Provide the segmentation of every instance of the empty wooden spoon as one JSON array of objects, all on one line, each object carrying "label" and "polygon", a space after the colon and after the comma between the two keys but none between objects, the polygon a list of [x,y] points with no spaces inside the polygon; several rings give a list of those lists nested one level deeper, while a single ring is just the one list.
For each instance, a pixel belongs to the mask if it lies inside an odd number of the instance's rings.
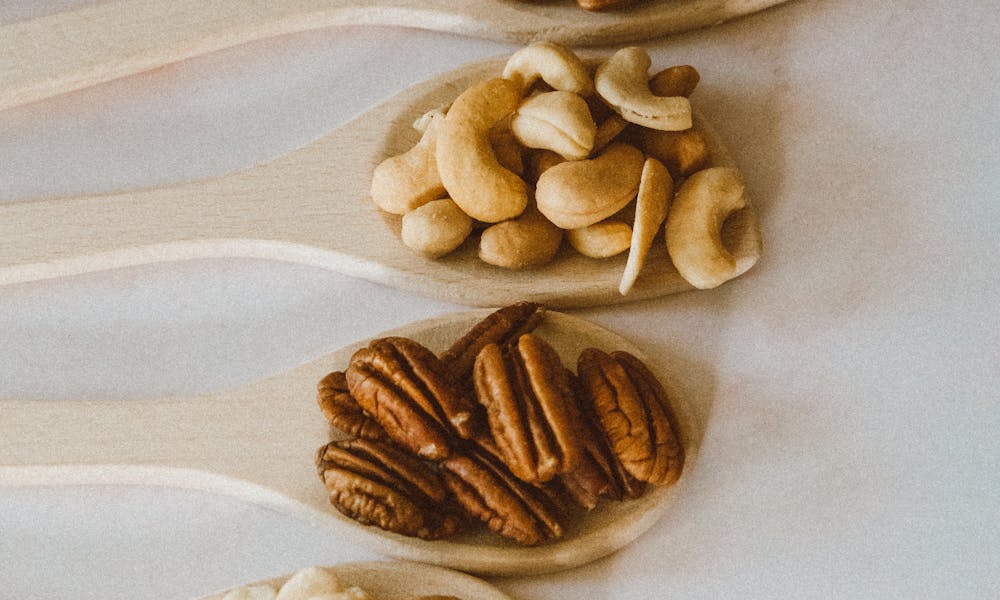
[{"label": "empty wooden spoon", "polygon": [[[332,508],[314,465],[315,451],[330,440],[331,432],[315,400],[317,382],[330,371],[344,368],[354,351],[368,343],[362,341],[281,375],[240,388],[218,393],[144,401],[0,400],[0,485],[138,484],[180,487],[228,495],[277,510],[329,530],[333,536],[388,556],[486,574],[528,574],[549,572],[580,565],[617,550],[651,527],[683,490],[696,458],[701,428],[684,398],[671,398],[686,453],[685,470],[677,484],[656,488],[637,500],[603,504],[567,527],[566,535],[558,541],[535,547],[519,546],[488,533],[469,534],[444,541],[423,541],[360,525]],[[565,364],[573,366],[580,351],[587,347],[627,351],[640,356],[669,387],[658,366],[624,338],[585,320],[549,310],[536,332],[555,346]],[[490,311],[478,309],[419,322],[385,334],[409,336],[436,351],[442,351]]]},{"label": "empty wooden spoon", "polygon": [[578,46],[615,43],[657,37],[720,22],[778,4],[786,0],[650,0],[625,11],[595,14],[580,10],[572,0],[541,1],[491,0],[285,0],[277,3],[260,0],[121,0],[101,3],[0,27],[0,109],[49,97],[238,44],[287,33],[338,25],[380,25],[424,28],[519,43],[544,39]]},{"label": "empty wooden spoon", "polygon": [[[484,581],[466,574],[435,566],[405,561],[386,562],[373,561],[369,562],[347,563],[324,567],[346,586],[358,586],[372,598],[379,600],[411,600],[424,596],[449,596],[464,600],[511,600],[508,596]],[[247,584],[239,587],[254,585],[264,585],[277,589],[289,579],[290,575]],[[228,590],[200,598],[197,600],[222,600]]]},{"label": "empty wooden spoon", "polygon": [[[617,292],[626,257],[595,260],[568,251],[546,267],[529,271],[511,271],[484,264],[471,243],[439,261],[425,258],[405,247],[399,239],[400,218],[378,212],[368,196],[373,167],[385,158],[408,150],[419,137],[410,124],[423,112],[446,105],[473,82],[501,73],[503,61],[493,60],[468,65],[408,89],[320,139],[273,162],[212,179],[175,186],[108,195],[35,200],[0,204],[0,285],[155,262],[211,257],[246,257],[289,261],[320,267],[459,304],[478,306],[501,306],[520,300],[538,301],[553,307],[587,306],[647,298],[692,289],[676,272],[662,243],[656,244],[631,292],[625,297]],[[730,216],[723,231],[725,243],[737,260],[739,274],[750,268],[760,255],[760,236],[754,211],[750,207]],[[702,119],[698,125],[709,135],[714,164],[730,162],[724,147]]]}]

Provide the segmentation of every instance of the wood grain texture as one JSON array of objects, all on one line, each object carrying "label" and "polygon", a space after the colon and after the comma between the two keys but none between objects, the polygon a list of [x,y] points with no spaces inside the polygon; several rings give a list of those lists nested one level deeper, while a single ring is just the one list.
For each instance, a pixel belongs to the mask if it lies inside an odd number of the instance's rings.
[{"label": "wood grain texture", "polygon": [[[532,548],[514,545],[486,532],[433,543],[359,525],[332,509],[314,467],[314,453],[332,437],[315,399],[317,382],[329,371],[345,367],[352,352],[368,343],[364,340],[288,372],[241,388],[192,397],[176,397],[145,401],[0,401],[0,485],[146,484],[188,488],[229,495],[282,512],[328,530],[346,543],[363,546],[390,557],[487,574],[527,574],[549,572],[580,565],[617,550],[651,527],[683,489],[695,462],[703,428],[684,398],[672,398],[686,452],[685,472],[678,484],[652,491],[637,501],[605,504],[571,524],[562,540]],[[557,349],[566,365],[574,365],[580,351],[588,345],[608,350],[622,349],[642,357],[641,350],[614,333],[579,318],[550,311],[537,331]],[[406,335],[439,352],[490,311],[481,309],[422,321],[382,335]],[[662,379],[656,362],[643,358]]]},{"label": "wood grain texture", "polygon": [[[471,576],[451,570],[433,566],[405,561],[385,562],[370,562],[346,563],[326,567],[346,586],[358,586],[372,598],[379,600],[410,600],[427,595],[451,596],[465,600],[511,600],[508,596],[486,582]],[[267,585],[277,590],[290,577],[286,576],[252,583],[256,585]],[[197,600],[222,600],[226,592],[222,591]]]},{"label": "wood grain texture", "polygon": [[286,0],[279,2],[261,0],[115,0],[0,27],[0,109],[31,102],[228,47],[281,34],[340,25],[376,25],[417,27],[524,44],[543,39],[579,46],[617,43],[648,39],[716,23],[770,7],[787,0],[650,0],[626,12],[590,13],[579,9],[572,0],[525,2],[514,0]]},{"label": "wood grain texture", "polygon": [[[598,260],[582,257],[566,247],[552,264],[530,271],[512,271],[487,265],[478,259],[474,238],[444,259],[432,260],[410,251],[399,239],[400,218],[379,212],[368,197],[372,170],[384,158],[401,153],[416,143],[419,135],[411,126],[416,116],[449,103],[471,83],[500,73],[503,59],[473,63],[410,88],[322,138],[275,161],[213,179],[169,187],[108,195],[36,200],[0,204],[0,285],[50,278],[149,263],[200,258],[243,257],[289,261],[327,269],[450,302],[472,306],[499,306],[528,299],[556,307],[590,306],[642,299],[693,289],[676,272],[662,243],[655,244],[633,289],[626,297],[617,292],[626,256]],[[738,258],[741,273],[750,268],[761,254],[761,239],[753,207],[731,217],[723,231],[728,249]],[[709,134],[715,164],[730,164],[728,152],[702,119],[698,125]]]}]

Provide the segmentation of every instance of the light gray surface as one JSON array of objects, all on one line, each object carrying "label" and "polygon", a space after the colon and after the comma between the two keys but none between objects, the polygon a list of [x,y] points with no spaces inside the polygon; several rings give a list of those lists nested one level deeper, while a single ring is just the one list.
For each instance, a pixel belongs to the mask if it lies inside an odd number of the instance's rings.
[{"label": "light gray surface", "polygon": [[[517,598],[988,598],[1000,596],[1000,335],[995,316],[1000,288],[1000,86],[996,83],[999,12],[973,0],[882,3],[798,1],[734,23],[648,45],[657,64],[694,63],[704,78],[695,99],[729,142],[761,213],[766,255],[754,272],[717,290],[578,312],[637,341],[671,373],[670,387],[699,405],[710,421],[687,497],[647,535],[621,553],[571,573],[496,582]],[[467,60],[513,51],[513,47],[411,30],[349,28],[296,35],[242,47],[0,114],[0,201],[144,186],[201,177],[267,160],[315,138],[401,87]],[[145,397],[213,390],[278,373],[366,335],[459,308],[309,268],[247,260],[205,260],[0,288],[0,394],[7,398]],[[279,515],[218,496],[153,488],[18,488],[0,487],[0,598],[182,598],[309,564],[371,558]],[[0,2],[0,15],[21,17],[31,6]]]}]

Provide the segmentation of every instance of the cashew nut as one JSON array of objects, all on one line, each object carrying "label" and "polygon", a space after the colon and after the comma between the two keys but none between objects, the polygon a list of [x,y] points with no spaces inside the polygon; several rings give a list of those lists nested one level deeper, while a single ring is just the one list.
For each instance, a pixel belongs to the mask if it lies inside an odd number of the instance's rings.
[{"label": "cashew nut", "polygon": [[553,91],[532,96],[521,103],[511,120],[511,129],[517,140],[527,147],[553,150],[568,160],[576,160],[586,158],[592,149],[597,128],[592,118],[586,101],[580,96],[571,92]]},{"label": "cashew nut", "polygon": [[682,131],[663,131],[647,129],[640,129],[638,133],[640,146],[647,155],[656,158],[665,165],[674,178],[683,178],[707,166],[710,158],[710,153],[707,140],[702,132],[693,128]]},{"label": "cashew nut", "polygon": [[449,253],[459,247],[472,231],[472,219],[467,215],[449,198],[431,201],[409,212],[402,217],[401,237],[404,244],[414,250],[430,257],[439,257]]},{"label": "cashew nut", "polygon": [[531,149],[527,154],[527,169],[526,173],[530,181],[536,183],[539,177],[549,168],[566,161],[565,159],[554,151],[543,149]]},{"label": "cashew nut", "polygon": [[602,150],[627,128],[628,122],[622,117],[616,113],[613,113],[598,125],[593,144],[592,152],[598,152]]},{"label": "cashew nut", "polygon": [[436,144],[443,115],[428,113],[427,120],[423,134],[419,142],[407,152],[384,160],[375,168],[372,176],[371,191],[372,200],[380,209],[393,214],[404,214],[428,201],[445,196],[445,188],[439,175],[435,156]]},{"label": "cashew nut", "polygon": [[492,127],[515,110],[520,100],[520,90],[510,80],[495,78],[473,85],[458,97],[446,114],[439,128],[436,155],[438,170],[445,188],[452,199],[471,217],[486,222],[496,222],[516,217],[526,208],[528,199],[526,184],[519,176],[500,165],[490,144],[489,133]]},{"label": "cashew nut", "polygon": [[734,212],[746,206],[745,187],[739,171],[731,167],[712,167],[693,173],[682,185],[675,197],[667,218],[666,231],[666,242],[669,254],[680,275],[697,289],[707,289],[715,287],[742,272],[736,260],[724,246],[721,237],[721,229],[727,217]]},{"label": "cashew nut", "polygon": [[522,148],[515,135],[511,130],[509,121],[506,120],[491,129],[489,135],[490,143],[499,164],[506,169],[520,176],[524,175],[524,166],[522,154]]},{"label": "cashew nut", "polygon": [[653,75],[648,84],[652,93],[658,96],[679,96],[690,97],[700,80],[700,75],[694,67],[687,65],[680,65],[667,68]]},{"label": "cashew nut", "polygon": [[609,146],[601,155],[589,160],[569,161],[551,167],[540,176],[536,185],[536,199],[539,210],[552,222],[563,229],[576,229],[596,223],[615,213],[635,198],[639,186],[644,160],[643,153],[634,147],[619,142]]},{"label": "cashew nut", "polygon": [[628,47],[620,50],[598,67],[594,77],[597,93],[617,112],[630,122],[654,129],[665,130],[683,130],[691,127],[692,121],[690,102],[686,97],[680,96],[665,97],[654,95],[648,85],[648,70],[651,65],[651,59],[644,49],[637,47]]},{"label": "cashew nut", "polygon": [[626,222],[610,219],[584,227],[567,231],[566,236],[570,245],[582,255],[593,258],[607,258],[621,253],[629,248],[633,234],[633,230]]},{"label": "cashew nut", "polygon": [[503,72],[503,77],[516,82],[522,93],[532,86],[540,78],[555,90],[568,91],[584,96],[590,96],[594,91],[593,82],[586,66],[572,51],[561,45],[551,42],[537,42],[518,50],[508,59]]},{"label": "cashew nut", "polygon": [[652,243],[666,216],[673,193],[673,181],[667,169],[660,162],[653,158],[646,158],[635,205],[635,214],[630,243],[630,250],[619,288],[621,294],[626,295],[632,288],[640,272]]},{"label": "cashew nut", "polygon": [[439,118],[443,118],[446,112],[447,107],[432,109],[424,113],[417,118],[412,125],[413,129],[422,134],[425,133],[429,125]]},{"label": "cashew nut", "polygon": [[530,207],[518,218],[492,225],[481,233],[479,256],[487,264],[513,269],[523,269],[541,266],[551,261],[559,250],[564,232],[545,218],[534,207]]}]

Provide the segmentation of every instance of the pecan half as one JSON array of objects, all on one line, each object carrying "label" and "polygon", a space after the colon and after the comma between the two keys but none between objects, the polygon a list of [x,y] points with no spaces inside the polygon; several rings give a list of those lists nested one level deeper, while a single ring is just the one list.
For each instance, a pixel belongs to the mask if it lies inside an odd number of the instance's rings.
[{"label": "pecan half", "polygon": [[462,528],[464,521],[455,507],[449,507],[446,501],[447,493],[440,476],[429,466],[416,457],[385,442],[355,439],[332,442],[320,449],[317,455],[317,470],[329,493],[331,503],[344,514],[366,525],[372,525],[404,535],[430,539],[439,539],[450,536]]},{"label": "pecan half", "polygon": [[346,378],[350,392],[364,411],[373,417],[391,438],[421,456],[437,460],[445,457],[450,453],[452,432],[463,438],[473,438],[479,430],[476,405],[468,396],[459,392],[444,370],[443,364],[429,349],[410,339],[397,337],[374,339],[368,346],[355,352],[346,371]]},{"label": "pecan half", "polygon": [[317,401],[321,409],[331,426],[351,437],[356,437],[374,440],[385,439],[386,435],[381,426],[371,417],[367,415],[350,393],[345,374],[339,370],[330,373],[321,380],[317,387]]},{"label": "pecan half", "polygon": [[679,438],[676,422],[670,410],[664,389],[653,373],[635,356],[621,351],[610,354],[589,347],[579,356],[577,372],[584,398],[590,402],[615,455],[630,474],[639,480],[658,485],[665,485],[676,481],[683,467],[684,450]]},{"label": "pecan half", "polygon": [[544,308],[536,303],[523,301],[497,309],[471,328],[467,333],[453,343],[451,347],[441,354],[441,359],[447,366],[448,371],[452,378],[461,384],[471,379],[474,362],[481,349],[491,343],[503,346],[516,341],[522,334],[532,332],[544,317]]},{"label": "pecan half", "polygon": [[538,336],[530,333],[521,336],[516,344],[504,349],[495,344],[486,345],[475,360],[474,383],[478,400],[485,406],[489,425],[499,456],[515,475],[526,482],[539,483],[549,481],[558,474],[574,470],[580,464],[583,452],[581,415],[566,370],[554,349]]},{"label": "pecan half", "polygon": [[[598,426],[598,419],[591,404],[587,402],[581,402],[580,406],[583,417],[583,427],[584,453],[582,462],[575,470],[561,475],[559,479],[563,492],[579,506],[591,510],[597,506],[599,498],[606,497],[617,501],[639,498],[645,493],[646,483],[640,481],[627,472],[611,449],[606,437]],[[579,387],[579,379],[570,372],[569,377],[576,396],[581,399],[582,393]]]},{"label": "pecan half", "polygon": [[561,537],[563,530],[558,509],[543,491],[516,478],[500,463],[484,453],[471,452],[467,454],[455,454],[442,463],[442,476],[445,484],[459,504],[472,516],[484,523],[490,530],[526,545],[534,545]]}]

